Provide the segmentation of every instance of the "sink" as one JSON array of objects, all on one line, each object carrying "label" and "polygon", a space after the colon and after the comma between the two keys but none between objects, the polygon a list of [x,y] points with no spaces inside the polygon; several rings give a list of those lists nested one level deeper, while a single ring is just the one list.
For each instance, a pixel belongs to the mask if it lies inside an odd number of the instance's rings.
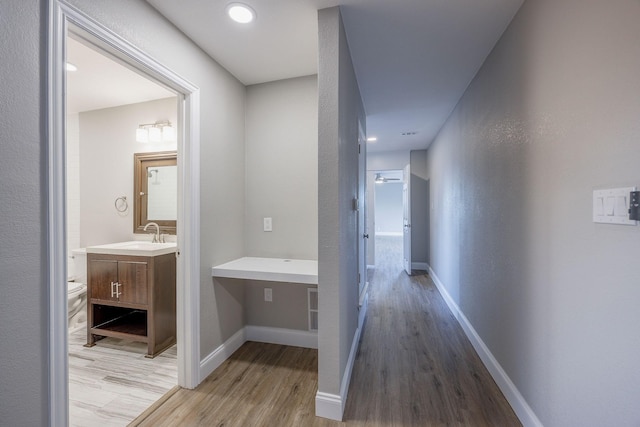
[{"label": "sink", "polygon": [[154,243],[142,241],[130,241],[124,242],[86,247],[86,253],[109,254],[118,255],[141,256],[157,256],[176,252],[176,242],[166,243]]}]

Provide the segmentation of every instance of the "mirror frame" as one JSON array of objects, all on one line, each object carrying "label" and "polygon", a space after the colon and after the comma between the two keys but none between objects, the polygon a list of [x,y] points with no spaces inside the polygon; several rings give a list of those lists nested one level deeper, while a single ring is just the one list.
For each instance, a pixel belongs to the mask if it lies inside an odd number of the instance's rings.
[{"label": "mirror frame", "polygon": [[165,151],[163,152],[156,152],[134,153],[134,211],[133,232],[138,234],[143,233],[148,233],[148,231],[144,231],[144,226],[149,222],[154,222],[158,224],[160,228],[160,233],[176,235],[176,220],[147,220],[147,195],[148,175],[147,170],[149,167],[177,165],[177,151]]}]

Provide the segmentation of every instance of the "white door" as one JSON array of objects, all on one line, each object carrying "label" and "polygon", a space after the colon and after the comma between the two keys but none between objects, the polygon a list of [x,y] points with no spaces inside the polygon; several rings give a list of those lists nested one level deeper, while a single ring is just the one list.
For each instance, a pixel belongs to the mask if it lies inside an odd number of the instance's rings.
[{"label": "white door", "polygon": [[366,232],[366,167],[366,149],[365,136],[362,128],[360,125],[358,142],[359,158],[358,189],[358,278],[359,304],[362,305],[366,289],[367,273],[366,275],[367,255],[367,245],[368,235]]},{"label": "white door", "polygon": [[411,211],[410,188],[410,164],[404,167],[403,176],[403,265],[407,274],[411,275]]}]

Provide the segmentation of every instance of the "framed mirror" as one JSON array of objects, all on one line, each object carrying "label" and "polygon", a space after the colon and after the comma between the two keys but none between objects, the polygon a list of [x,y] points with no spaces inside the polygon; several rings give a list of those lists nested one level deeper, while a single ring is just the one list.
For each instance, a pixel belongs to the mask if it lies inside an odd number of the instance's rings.
[{"label": "framed mirror", "polygon": [[143,229],[147,223],[154,222],[159,225],[161,234],[176,234],[177,204],[177,151],[160,152],[134,153],[134,233],[147,233]]}]

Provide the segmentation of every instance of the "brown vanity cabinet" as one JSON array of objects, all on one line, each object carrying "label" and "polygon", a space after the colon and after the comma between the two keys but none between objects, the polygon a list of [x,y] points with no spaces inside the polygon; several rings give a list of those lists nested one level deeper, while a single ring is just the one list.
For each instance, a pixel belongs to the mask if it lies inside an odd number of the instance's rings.
[{"label": "brown vanity cabinet", "polygon": [[88,253],[87,258],[87,276],[88,280],[87,291],[87,347],[93,347],[97,340],[107,337],[114,337],[147,343],[147,357],[154,357],[176,342],[176,261],[174,253],[149,257]]}]

